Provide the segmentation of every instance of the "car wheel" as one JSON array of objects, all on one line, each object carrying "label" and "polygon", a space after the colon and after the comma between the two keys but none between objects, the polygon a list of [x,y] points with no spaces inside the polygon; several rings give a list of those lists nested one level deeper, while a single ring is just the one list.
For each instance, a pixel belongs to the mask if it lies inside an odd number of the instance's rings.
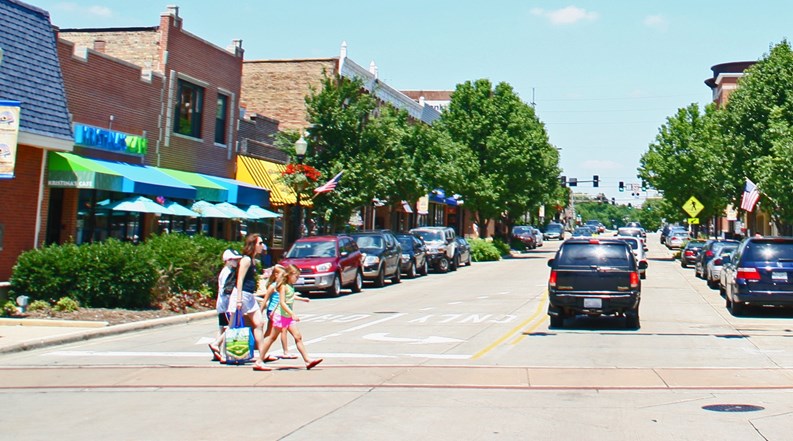
[{"label": "car wheel", "polygon": [[355,280],[351,288],[352,292],[356,293],[360,293],[362,291],[363,283],[363,279],[361,271],[360,270],[356,272],[356,275]]},{"label": "car wheel", "polygon": [[640,319],[638,310],[627,312],[625,316],[626,320],[626,328],[636,330],[640,329]]},{"label": "car wheel", "polygon": [[326,289],[326,294],[331,297],[339,297],[341,290],[341,283],[340,279],[339,274],[334,274],[334,278],[332,283],[330,287]]},{"label": "car wheel", "polygon": [[420,273],[421,275],[425,276],[428,274],[429,270],[429,265],[427,260],[425,257]]},{"label": "car wheel", "polygon": [[449,271],[449,260],[444,256],[439,259],[437,264],[436,266],[438,271],[442,273],[445,273]]},{"label": "car wheel", "polygon": [[471,257],[471,255],[469,251],[468,257],[466,262],[466,266],[471,266],[472,262]]},{"label": "car wheel", "polygon": [[722,297],[726,297],[726,291],[724,287],[719,283],[718,287],[720,294]]},{"label": "car wheel", "polygon": [[377,287],[380,287],[384,286],[385,282],[385,270],[384,266],[380,268],[380,269],[377,276],[374,281],[374,285]]},{"label": "car wheel", "polygon": [[712,289],[716,289],[718,288],[718,284],[714,281],[709,278],[708,277],[706,284],[707,282],[708,287]]},{"label": "car wheel", "polygon": [[453,258],[449,265],[449,270],[451,271],[455,271],[458,269],[459,265],[459,255],[456,254]]},{"label": "car wheel", "polygon": [[646,279],[646,272],[640,272],[640,279]]},{"label": "car wheel", "polygon": [[395,273],[394,274],[391,279],[392,284],[397,284],[401,282],[401,271],[399,265],[400,264],[397,264]]},{"label": "car wheel", "polygon": [[743,303],[731,301],[728,300],[728,307],[731,314],[736,317],[739,317],[744,315],[746,307]]},{"label": "car wheel", "polygon": [[559,329],[564,327],[564,317],[560,315],[556,315],[558,316],[550,316],[550,328]]},{"label": "car wheel", "polygon": [[410,267],[408,271],[407,272],[407,277],[412,279],[416,277],[417,275],[417,270],[415,261],[411,261]]},{"label": "car wheel", "polygon": [[681,267],[683,268],[687,268],[687,265],[684,260],[681,259]]}]

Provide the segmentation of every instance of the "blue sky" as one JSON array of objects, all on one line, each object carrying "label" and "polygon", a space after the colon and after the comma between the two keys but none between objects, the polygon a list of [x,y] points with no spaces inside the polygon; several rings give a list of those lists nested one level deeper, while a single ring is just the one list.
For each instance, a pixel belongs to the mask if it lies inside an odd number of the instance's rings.
[{"label": "blue sky", "polygon": [[365,67],[375,60],[382,80],[399,89],[430,89],[453,90],[457,83],[481,78],[510,83],[525,102],[535,102],[538,116],[545,123],[552,143],[561,149],[561,163],[565,175],[587,181],[599,174],[602,186],[594,190],[590,184],[580,184],[576,190],[593,194],[603,192],[621,202],[640,202],[617,190],[618,182],[637,183],[636,172],[641,154],[645,152],[668,115],[693,102],[703,105],[711,100],[710,89],[702,82],[711,75],[710,66],[719,63],[760,59],[775,44],[789,37],[793,27],[793,2],[786,0],[759,0],[752,2],[733,0],[644,0],[538,1],[494,0],[486,3],[463,0],[379,0],[232,1],[222,3],[198,0],[180,2],[87,0],[63,1],[26,1],[50,12],[53,24],[62,28],[155,26],[168,3],[179,5],[185,29],[223,48],[240,37],[248,59],[282,59],[338,56],[341,41],[347,41],[349,58]]}]

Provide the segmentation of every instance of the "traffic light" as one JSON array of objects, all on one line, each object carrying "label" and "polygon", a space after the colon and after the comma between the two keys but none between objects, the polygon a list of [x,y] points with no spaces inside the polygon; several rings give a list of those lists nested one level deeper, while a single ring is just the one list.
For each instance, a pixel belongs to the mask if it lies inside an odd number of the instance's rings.
[{"label": "traffic light", "polygon": [[619,183],[619,190],[620,192],[624,192],[625,188],[624,183],[625,182],[621,181]]},{"label": "traffic light", "polygon": [[568,181],[568,185],[571,187],[577,186],[577,178],[569,178]]},{"label": "traffic light", "polygon": [[644,180],[642,180],[641,185],[641,189],[642,191],[646,191],[647,189],[647,182]]},{"label": "traffic light", "polygon": [[597,188],[598,186],[599,188],[599,176],[597,175],[593,175],[593,187]]},{"label": "traffic light", "polygon": [[567,182],[567,180],[566,176],[560,176],[560,182],[562,186],[566,186]]},{"label": "traffic light", "polygon": [[611,203],[612,205],[616,205],[615,199],[613,196],[611,199]]}]

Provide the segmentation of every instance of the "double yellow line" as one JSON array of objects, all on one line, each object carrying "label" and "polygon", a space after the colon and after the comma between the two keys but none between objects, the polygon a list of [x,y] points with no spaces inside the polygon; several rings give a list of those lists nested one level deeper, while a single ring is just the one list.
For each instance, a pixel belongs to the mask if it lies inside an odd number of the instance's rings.
[{"label": "double yellow line", "polygon": [[[483,349],[472,356],[471,359],[476,359],[480,358],[507,340],[511,337],[516,336],[509,344],[515,345],[524,339],[527,333],[533,332],[545,322],[546,307],[548,300],[548,292],[546,289],[534,312],[528,319],[514,327],[501,337]],[[522,329],[530,324],[533,324],[528,328],[524,330]]]}]

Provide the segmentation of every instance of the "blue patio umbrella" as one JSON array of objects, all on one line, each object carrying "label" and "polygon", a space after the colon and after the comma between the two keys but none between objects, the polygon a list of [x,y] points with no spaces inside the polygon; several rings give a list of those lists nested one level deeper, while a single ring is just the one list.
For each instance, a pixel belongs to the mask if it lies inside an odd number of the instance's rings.
[{"label": "blue patio umbrella", "polygon": [[252,205],[247,208],[246,213],[253,219],[265,219],[281,217],[282,215],[260,207],[257,205]]},{"label": "blue patio umbrella", "polygon": [[148,213],[171,214],[171,213],[167,208],[148,198],[141,196],[135,196],[103,205],[104,208],[116,211],[122,211],[144,213]]},{"label": "blue patio umbrella", "polygon": [[234,205],[227,202],[221,202],[223,203],[214,204],[217,208],[229,214],[232,218],[239,219],[251,219],[252,217],[245,211]]},{"label": "blue patio umbrella", "polygon": [[181,205],[173,201],[168,202],[163,205],[170,211],[172,215],[187,217],[200,217],[200,214]]},{"label": "blue patio umbrella", "polygon": [[203,218],[219,218],[230,219],[234,218],[234,216],[211,203],[204,201],[197,201],[191,206],[191,210],[199,214]]}]

